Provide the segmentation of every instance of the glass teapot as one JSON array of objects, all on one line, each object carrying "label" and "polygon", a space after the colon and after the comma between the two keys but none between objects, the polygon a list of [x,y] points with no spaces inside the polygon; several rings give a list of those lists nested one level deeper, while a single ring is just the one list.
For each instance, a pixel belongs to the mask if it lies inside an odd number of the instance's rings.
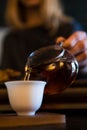
[{"label": "glass teapot", "polygon": [[67,50],[62,47],[62,44],[55,44],[57,45],[52,45],[44,47],[41,48],[31,53],[28,58],[27,61],[25,68],[25,80],[39,80],[46,81],[47,83],[45,87],[45,94],[57,94],[61,92],[66,88],[70,86],[75,80],[78,72],[78,63],[74,56]]}]

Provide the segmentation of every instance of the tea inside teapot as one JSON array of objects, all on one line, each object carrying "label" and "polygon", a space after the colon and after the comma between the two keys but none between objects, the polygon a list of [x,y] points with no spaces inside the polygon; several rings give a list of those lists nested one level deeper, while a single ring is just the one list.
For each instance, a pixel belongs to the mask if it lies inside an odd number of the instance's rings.
[{"label": "tea inside teapot", "polygon": [[25,68],[25,75],[24,80],[39,80],[46,81],[47,83],[45,87],[45,94],[56,94],[61,92],[66,88],[70,86],[75,79],[77,75],[78,71],[78,63],[73,55],[67,50],[58,45],[52,45],[50,46],[44,47],[37,50],[31,53],[28,58]]}]

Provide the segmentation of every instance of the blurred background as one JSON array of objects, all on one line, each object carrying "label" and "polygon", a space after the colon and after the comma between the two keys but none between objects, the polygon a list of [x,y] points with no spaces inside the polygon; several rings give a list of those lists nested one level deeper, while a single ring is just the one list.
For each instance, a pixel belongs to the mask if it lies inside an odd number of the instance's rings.
[{"label": "blurred background", "polygon": [[[86,14],[87,10],[87,0],[61,0],[61,1],[63,4],[65,13],[70,16],[71,16],[77,20],[83,27],[83,30],[87,32],[87,12]],[[3,40],[5,35],[7,34],[8,30],[8,28],[5,22],[4,14],[5,14],[7,0],[0,0],[0,63],[1,61],[2,47]]]},{"label": "blurred background", "polygon": [[[85,31],[87,31],[87,0],[61,0],[64,6],[64,9],[66,13],[67,14],[74,17],[75,19],[76,17],[76,20],[80,22],[84,28]],[[4,18],[5,9],[7,0],[0,0],[0,27],[5,27],[6,26]]]}]

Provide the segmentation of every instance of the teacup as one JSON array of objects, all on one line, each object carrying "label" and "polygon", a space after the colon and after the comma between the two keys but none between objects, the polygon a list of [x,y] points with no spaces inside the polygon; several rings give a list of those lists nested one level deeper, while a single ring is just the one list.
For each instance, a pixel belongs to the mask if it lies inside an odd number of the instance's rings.
[{"label": "teacup", "polygon": [[5,84],[7,88],[8,95],[10,104],[12,108],[17,114],[18,115],[35,115],[36,112],[41,106],[43,98],[44,90],[46,82],[42,81],[37,81],[33,80],[25,81],[22,80],[18,81],[11,81],[5,82]]}]

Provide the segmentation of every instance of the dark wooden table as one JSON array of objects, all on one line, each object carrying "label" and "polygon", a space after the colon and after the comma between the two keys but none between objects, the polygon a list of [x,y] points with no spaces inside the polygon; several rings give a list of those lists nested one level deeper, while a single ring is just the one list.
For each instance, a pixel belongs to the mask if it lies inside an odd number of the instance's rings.
[{"label": "dark wooden table", "polygon": [[66,116],[63,114],[54,113],[40,112],[39,113],[37,112],[35,116],[19,116],[15,114],[17,113],[4,113],[0,115],[0,130],[3,129],[10,130],[14,129],[12,130],[21,130],[19,129],[24,130],[26,129],[35,130],[33,129],[38,130],[36,129],[41,130],[45,130],[47,129],[52,130],[56,129],[55,130],[59,129],[57,130],[64,130],[66,125]]},{"label": "dark wooden table", "polygon": [[86,109],[85,111],[80,109],[79,111],[77,110],[69,110],[65,111],[65,114],[58,114],[61,113],[60,111],[57,113],[58,112],[52,113],[53,112],[49,113],[41,113],[43,112],[38,113],[34,116],[29,117],[25,116],[18,116],[14,113],[9,113],[5,114],[7,113],[0,114],[0,130],[87,130],[87,113]]},{"label": "dark wooden table", "polygon": [[[87,130],[87,81],[79,81],[74,84],[74,85],[63,92],[62,94],[58,95],[48,96],[44,96],[43,103],[41,107],[38,111],[35,116],[30,117],[22,116],[17,116],[16,114],[11,108],[9,104],[9,102],[6,88],[2,86],[3,89],[0,89],[0,130],[78,130],[76,129],[83,130]],[[62,116],[64,120],[59,121],[59,114]]]}]

